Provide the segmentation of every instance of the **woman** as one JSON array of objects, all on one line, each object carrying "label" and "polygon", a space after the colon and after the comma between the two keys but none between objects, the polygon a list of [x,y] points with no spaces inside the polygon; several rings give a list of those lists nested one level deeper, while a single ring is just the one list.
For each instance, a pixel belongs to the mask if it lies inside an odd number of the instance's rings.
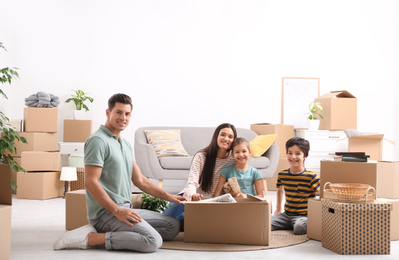
[{"label": "woman", "polygon": [[[230,150],[233,142],[237,136],[237,132],[234,126],[228,123],[223,123],[215,129],[211,142],[207,147],[199,151],[195,154],[190,168],[187,185],[179,195],[181,195],[195,201],[201,200],[205,196],[213,196],[219,181],[221,171],[225,167],[235,163],[234,159],[231,155]],[[180,228],[182,232],[184,228],[184,204],[179,204],[171,203],[171,207],[163,213],[172,216],[179,220],[181,225]]]}]

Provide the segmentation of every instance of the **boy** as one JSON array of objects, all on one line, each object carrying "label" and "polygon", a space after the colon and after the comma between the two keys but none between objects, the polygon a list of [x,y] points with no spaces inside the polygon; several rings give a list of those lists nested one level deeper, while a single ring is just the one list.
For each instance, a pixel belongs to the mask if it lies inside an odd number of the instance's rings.
[{"label": "boy", "polygon": [[[292,229],[296,235],[307,234],[307,206],[309,198],[314,198],[320,185],[320,178],[313,172],[307,171],[304,166],[304,162],[308,155],[310,147],[308,140],[298,137],[290,138],[286,143],[286,155],[291,168],[279,172],[276,187],[278,188],[277,193],[277,201],[276,210],[272,217],[271,230]],[[285,194],[285,204],[283,209],[283,200]]]}]

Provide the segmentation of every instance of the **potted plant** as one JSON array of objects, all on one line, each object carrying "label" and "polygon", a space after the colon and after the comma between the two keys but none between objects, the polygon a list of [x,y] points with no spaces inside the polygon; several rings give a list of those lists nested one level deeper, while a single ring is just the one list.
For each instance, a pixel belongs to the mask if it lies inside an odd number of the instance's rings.
[{"label": "potted plant", "polygon": [[320,123],[320,119],[323,119],[323,116],[319,113],[324,110],[323,109],[321,102],[311,102],[309,106],[310,114],[307,119],[308,119],[307,124],[308,122],[308,130],[318,130],[319,128]]},{"label": "potted plant", "polygon": [[87,105],[85,103],[87,100],[91,102],[92,103],[94,99],[93,98],[88,96],[89,93],[85,93],[84,91],[80,90],[71,90],[74,91],[74,94],[70,95],[73,97],[67,99],[65,102],[68,103],[72,101],[74,102],[76,110],[74,112],[74,119],[83,119],[84,117],[84,113],[88,111],[89,111],[89,109]]},{"label": "potted plant", "polygon": [[168,202],[162,199],[158,198],[155,197],[143,192],[141,208],[161,213],[167,209],[168,207]]},{"label": "potted plant", "polygon": [[[12,128],[9,123],[9,119],[1,110],[0,112],[0,164],[9,164],[12,170],[16,172],[21,171],[26,171],[13,159],[15,158],[11,155],[16,154],[17,150],[14,144],[15,142],[20,141],[27,144],[26,138],[20,136],[17,131]],[[0,93],[5,99],[9,99],[5,93],[1,88],[2,84],[11,84],[13,79],[19,78],[19,75],[17,71],[17,68],[13,67],[13,68],[7,67],[0,69]],[[12,182],[12,187],[15,191],[16,185],[13,179]],[[6,51],[6,49],[0,41],[0,47]]]}]

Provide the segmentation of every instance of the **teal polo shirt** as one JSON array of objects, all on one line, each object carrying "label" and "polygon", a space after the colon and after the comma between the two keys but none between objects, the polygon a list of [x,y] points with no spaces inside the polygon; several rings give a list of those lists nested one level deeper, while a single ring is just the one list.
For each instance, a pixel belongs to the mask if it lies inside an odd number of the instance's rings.
[{"label": "teal polo shirt", "polygon": [[[116,136],[107,128],[102,124],[99,129],[89,137],[85,143],[84,150],[84,161],[85,165],[101,166],[102,168],[101,176],[99,182],[112,200],[117,204],[120,205],[131,202],[132,186],[131,178],[132,176],[134,158],[131,145],[124,139],[119,136],[119,143]],[[98,204],[88,191],[86,193],[86,200],[88,219],[96,219],[103,215],[106,211],[103,207]]]}]

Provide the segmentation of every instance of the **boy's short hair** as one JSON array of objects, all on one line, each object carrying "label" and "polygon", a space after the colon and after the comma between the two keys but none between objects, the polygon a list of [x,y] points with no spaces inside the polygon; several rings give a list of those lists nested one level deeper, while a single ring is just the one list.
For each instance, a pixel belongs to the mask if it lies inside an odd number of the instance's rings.
[{"label": "boy's short hair", "polygon": [[286,142],[286,153],[288,153],[288,149],[293,146],[296,145],[299,147],[304,154],[305,157],[308,157],[309,149],[310,151],[310,146],[309,141],[303,138],[299,137],[294,137],[290,139]]}]

